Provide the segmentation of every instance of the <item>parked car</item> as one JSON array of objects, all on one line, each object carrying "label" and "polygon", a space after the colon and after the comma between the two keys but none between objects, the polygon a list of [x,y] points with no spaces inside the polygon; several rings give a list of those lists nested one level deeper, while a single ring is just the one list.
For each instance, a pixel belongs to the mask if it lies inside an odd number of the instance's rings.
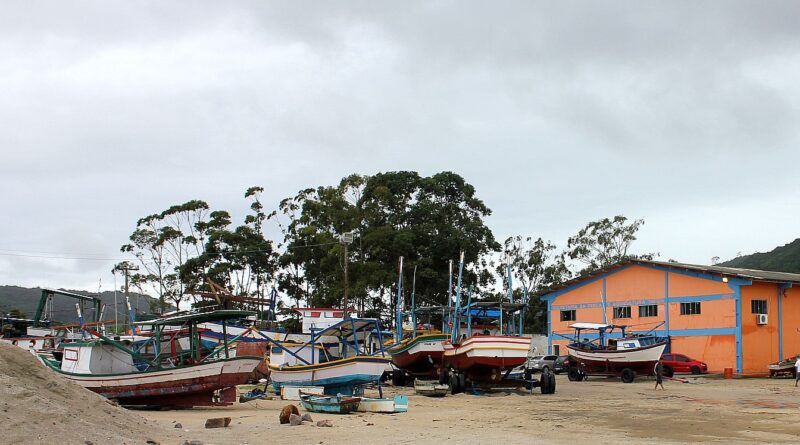
[{"label": "parked car", "polygon": [[555,363],[559,356],[551,355],[539,355],[529,358],[526,367],[529,370],[533,373],[541,372],[546,369],[554,371],[555,367]]},{"label": "parked car", "polygon": [[703,374],[708,372],[707,364],[703,362],[693,359],[683,354],[675,353],[664,353],[661,357],[664,368],[664,375],[670,377],[675,373],[680,373]]},{"label": "parked car", "polygon": [[569,364],[568,355],[563,355],[558,357],[554,363],[553,370],[554,373],[557,374],[568,371]]}]

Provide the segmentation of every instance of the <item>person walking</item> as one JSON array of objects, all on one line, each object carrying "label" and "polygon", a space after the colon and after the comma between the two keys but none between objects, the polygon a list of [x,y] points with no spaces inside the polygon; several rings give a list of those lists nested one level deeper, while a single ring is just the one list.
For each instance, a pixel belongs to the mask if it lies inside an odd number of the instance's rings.
[{"label": "person walking", "polygon": [[798,355],[797,357],[796,355],[795,370],[795,387],[799,386],[798,385],[798,381],[800,380],[800,355]]},{"label": "person walking", "polygon": [[656,377],[656,381],[655,385],[654,390],[657,390],[660,385],[662,390],[665,390],[663,383],[663,364],[660,358],[656,363],[654,368],[654,372]]}]

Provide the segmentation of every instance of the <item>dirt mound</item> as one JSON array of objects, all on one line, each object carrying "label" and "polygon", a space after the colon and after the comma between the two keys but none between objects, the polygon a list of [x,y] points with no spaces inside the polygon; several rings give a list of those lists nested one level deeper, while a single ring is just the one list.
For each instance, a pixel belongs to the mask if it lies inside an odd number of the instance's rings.
[{"label": "dirt mound", "polygon": [[0,343],[0,442],[7,444],[72,444],[83,445],[87,443],[102,444],[144,444],[149,438],[164,437],[163,430],[135,413],[111,404],[104,398],[78,385],[64,379],[45,367],[31,354],[15,346]]}]

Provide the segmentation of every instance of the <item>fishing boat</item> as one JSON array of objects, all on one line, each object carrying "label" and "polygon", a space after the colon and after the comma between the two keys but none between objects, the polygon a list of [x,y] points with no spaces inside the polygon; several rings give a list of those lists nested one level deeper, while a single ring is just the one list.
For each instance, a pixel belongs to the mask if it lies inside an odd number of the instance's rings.
[{"label": "fishing boat", "polygon": [[[256,366],[262,361],[262,357],[234,356],[227,341],[218,346],[200,341],[197,325],[205,321],[231,319],[249,315],[251,312],[236,310],[216,310],[207,312],[183,314],[139,323],[153,326],[152,335],[139,342],[116,340],[86,328],[91,337],[84,341],[61,344],[58,351],[50,356],[42,354],[38,356],[42,363],[63,377],[123,405],[138,406],[173,406],[182,407],[227,405],[236,400],[236,386],[247,382]],[[189,333],[179,338],[180,332]]]},{"label": "fishing boat", "polygon": [[[516,323],[505,324],[502,320],[510,321],[516,315],[520,318],[525,305],[521,303],[491,302],[489,301],[471,302],[471,290],[467,305],[457,309],[456,323],[450,340],[444,342],[444,364],[451,369],[451,388],[456,392],[464,389],[467,379],[473,384],[494,385],[509,380],[508,376],[512,370],[526,362],[531,345],[531,338],[519,335]],[[487,322],[496,319],[499,330],[497,335],[492,335],[484,329],[481,333],[473,333],[473,321]],[[466,334],[459,337],[461,320],[466,318]]]},{"label": "fishing boat", "polygon": [[[668,338],[656,336],[649,333],[641,334],[626,334],[626,326],[594,323],[575,323],[569,326],[575,330],[575,334],[567,346],[569,353],[568,379],[572,381],[582,381],[588,376],[618,376],[626,383],[631,383],[637,375],[653,375],[655,364],[660,358],[668,343]],[[582,336],[583,332],[589,330],[592,334]]]},{"label": "fishing boat", "polygon": [[442,365],[444,350],[443,342],[449,338],[449,334],[437,333],[425,334],[406,339],[387,350],[391,356],[392,362],[396,367],[403,370],[416,377],[421,376],[438,376]]},{"label": "fishing boat", "polygon": [[300,399],[302,406],[309,411],[319,413],[342,414],[347,414],[357,410],[362,399],[358,397],[346,396],[341,394],[333,395],[328,395],[312,394],[301,392]]},{"label": "fishing boat", "polygon": [[[271,352],[269,368],[274,390],[279,394],[282,386],[322,386],[326,395],[346,394],[351,395],[357,386],[379,382],[391,360],[382,349],[376,353],[367,352],[362,340],[374,332],[381,336],[381,332],[378,319],[368,319],[350,318],[317,332],[313,332],[310,342],[290,347],[275,342]],[[320,338],[329,336],[339,339],[338,351],[323,346],[317,343]],[[382,345],[382,340],[377,343]]]},{"label": "fishing boat", "polygon": [[800,354],[796,357],[791,357],[781,361],[774,363],[768,365],[769,377],[775,377],[783,375],[790,375],[794,377],[796,373],[795,363],[798,358],[800,358]]},{"label": "fishing boat", "polygon": [[360,402],[356,411],[362,412],[389,413],[408,412],[408,397],[403,395],[397,395],[392,398],[371,398],[361,397]]}]

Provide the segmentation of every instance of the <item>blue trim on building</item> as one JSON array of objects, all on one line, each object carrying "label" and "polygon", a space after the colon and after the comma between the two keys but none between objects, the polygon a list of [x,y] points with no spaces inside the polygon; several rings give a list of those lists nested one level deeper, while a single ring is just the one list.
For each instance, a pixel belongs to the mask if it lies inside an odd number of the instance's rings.
[{"label": "blue trim on building", "polygon": [[665,330],[666,336],[670,336],[670,321],[669,323],[670,310],[669,303],[670,305],[669,292],[669,272],[664,270],[664,307],[665,313],[664,317],[665,321]]},{"label": "blue trim on building", "polygon": [[[648,305],[664,305],[675,302],[694,302],[718,300],[734,299],[734,294],[713,294],[711,295],[685,296],[681,297],[675,297],[663,299],[651,299],[629,300],[606,302],[605,307],[641,306]],[[604,303],[586,303],[563,305],[551,305],[551,310],[569,310],[595,308],[603,308]],[[665,315],[665,321],[667,321],[668,315]]]},{"label": "blue trim on building", "polygon": [[777,297],[778,319],[778,343],[779,359],[782,360],[784,359],[783,348],[783,329],[782,304],[783,294],[785,290],[792,287],[792,283],[782,283],[777,286]]},{"label": "blue trim on building", "polygon": [[[689,329],[677,330],[670,331],[671,337],[703,336],[734,335],[736,334],[736,327],[730,327],[728,328]],[[599,337],[598,333],[581,332],[581,338],[586,338],[595,339]],[[622,333],[617,331],[612,333],[606,333],[604,338],[620,338]],[[647,331],[657,336],[666,336],[666,330],[655,330],[653,331]],[[642,334],[644,331],[640,331]]]},{"label": "blue trim on building", "polygon": [[735,307],[736,333],[735,331],[736,361],[736,372],[741,374],[743,367],[742,328],[741,299],[741,285],[733,282],[729,282],[728,285],[734,291]]},{"label": "blue trim on building", "polygon": [[606,277],[604,276],[602,280],[602,291],[601,291],[603,318],[603,323],[607,323],[607,303],[606,282]]},{"label": "blue trim on building", "polygon": [[547,300],[547,325],[548,353],[552,353],[552,328],[551,319],[552,309],[551,310],[552,300]]},{"label": "blue trim on building", "polygon": [[719,300],[734,299],[734,294],[712,294],[710,295],[694,296],[674,297],[670,298],[670,303],[679,302],[695,302],[708,301]]},{"label": "blue trim on building", "polygon": [[541,296],[542,299],[554,301],[558,296],[576,289],[603,279],[614,274],[625,270],[633,266],[629,264],[607,273],[590,278],[573,284],[557,291],[548,293]]}]

